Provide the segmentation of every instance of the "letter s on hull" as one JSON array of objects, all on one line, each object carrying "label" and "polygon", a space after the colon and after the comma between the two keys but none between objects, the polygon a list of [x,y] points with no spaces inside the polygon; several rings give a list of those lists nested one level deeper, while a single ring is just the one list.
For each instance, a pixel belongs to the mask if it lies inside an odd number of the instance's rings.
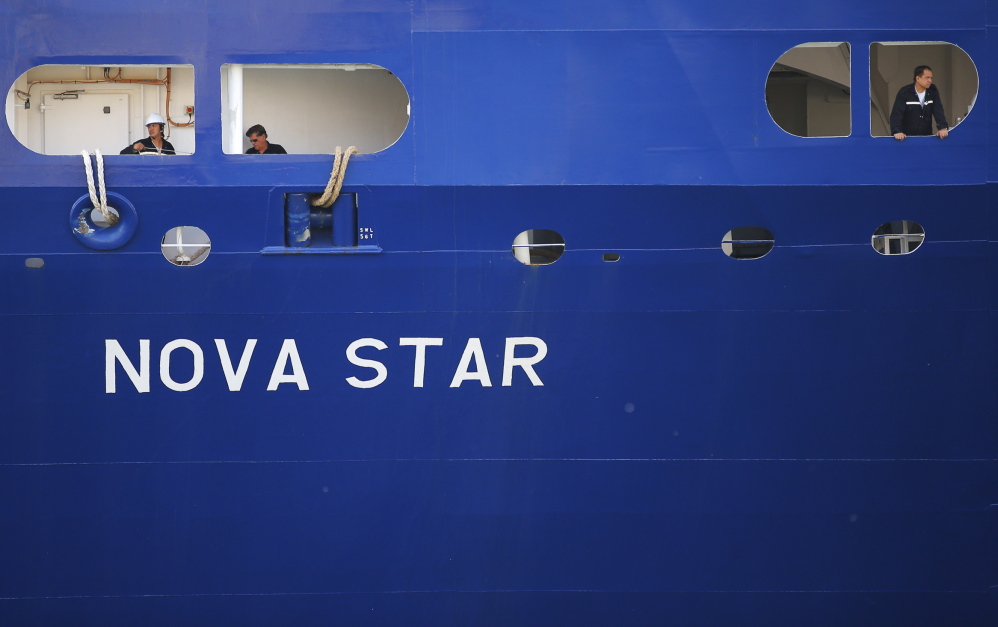
[{"label": "letter s on hull", "polygon": [[365,381],[352,376],[346,379],[351,386],[364,389],[376,387],[382,383],[387,379],[388,373],[387,369],[384,364],[375,360],[360,358],[356,353],[357,349],[361,347],[373,347],[379,350],[383,350],[387,348],[386,344],[380,340],[373,338],[362,338],[353,342],[347,347],[346,352],[347,359],[353,364],[359,366],[374,369],[377,373],[375,378]]}]

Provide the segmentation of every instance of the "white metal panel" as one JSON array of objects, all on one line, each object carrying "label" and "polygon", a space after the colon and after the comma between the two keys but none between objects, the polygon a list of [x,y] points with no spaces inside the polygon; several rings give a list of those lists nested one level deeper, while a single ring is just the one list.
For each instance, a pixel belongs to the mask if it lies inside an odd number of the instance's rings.
[{"label": "white metal panel", "polygon": [[43,104],[44,132],[44,153],[51,155],[64,155],[79,154],[83,149],[92,152],[97,148],[104,154],[117,154],[129,144],[129,95],[120,93],[80,93],[76,99],[56,100],[53,95],[45,95]]}]

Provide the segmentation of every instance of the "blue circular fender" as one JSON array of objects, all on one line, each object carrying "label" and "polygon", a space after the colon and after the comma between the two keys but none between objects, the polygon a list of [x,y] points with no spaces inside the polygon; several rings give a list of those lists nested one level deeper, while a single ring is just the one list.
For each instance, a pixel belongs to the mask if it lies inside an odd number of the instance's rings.
[{"label": "blue circular fender", "polygon": [[112,192],[107,192],[108,206],[114,208],[120,217],[115,225],[107,227],[97,226],[91,218],[90,213],[95,210],[88,195],[81,196],[74,204],[70,212],[70,228],[74,236],[84,245],[97,250],[109,250],[119,248],[129,242],[137,229],[138,219],[136,210],[130,201],[119,194]]}]

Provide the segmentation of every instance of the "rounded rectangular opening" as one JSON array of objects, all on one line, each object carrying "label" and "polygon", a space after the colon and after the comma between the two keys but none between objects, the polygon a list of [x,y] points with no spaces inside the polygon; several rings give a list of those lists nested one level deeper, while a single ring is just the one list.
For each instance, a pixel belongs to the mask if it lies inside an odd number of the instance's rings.
[{"label": "rounded rectangular opening", "polygon": [[[355,146],[360,154],[378,152],[389,147],[401,137],[409,121],[409,99],[407,91],[396,75],[381,66],[364,64],[286,65],[254,65],[226,64],[221,67],[222,129],[223,152],[229,154],[276,154],[258,148],[277,144],[284,151],[277,154],[333,154],[336,146]],[[253,132],[262,126],[266,133]]]},{"label": "rounded rectangular opening", "polygon": [[[891,116],[895,112],[895,124],[899,121],[895,110],[898,106],[922,109],[924,104],[907,104],[908,100],[917,103],[917,95],[910,99],[905,98],[899,103],[898,98],[906,88],[915,84],[914,69],[926,66],[932,71],[933,86],[941,102],[943,115],[950,129],[956,127],[969,115],[975,104],[979,88],[979,78],[975,64],[966,52],[954,44],[938,41],[911,41],[907,42],[877,42],[870,45],[871,136],[893,136]],[[905,133],[909,136],[930,135],[938,129],[938,119],[932,109],[926,117],[928,131],[923,133]],[[905,113],[903,108],[899,113],[903,119]]]},{"label": "rounded rectangular opening", "polygon": [[768,110],[775,123],[788,133],[800,137],[829,137],[848,136],[851,132],[850,97],[851,85],[850,78],[851,58],[848,42],[811,42],[798,45],[781,55],[773,65],[767,78],[765,95]]},{"label": "rounded rectangular opening", "polygon": [[162,119],[162,135],[174,148],[175,154],[193,154],[195,147],[194,118],[194,70],[192,65],[121,65],[110,63],[102,65],[43,65],[32,68],[20,76],[9,89],[6,112],[8,127],[21,144],[37,153],[49,155],[78,155],[83,151],[99,150],[106,155],[114,155],[150,136],[145,124],[152,115]]}]

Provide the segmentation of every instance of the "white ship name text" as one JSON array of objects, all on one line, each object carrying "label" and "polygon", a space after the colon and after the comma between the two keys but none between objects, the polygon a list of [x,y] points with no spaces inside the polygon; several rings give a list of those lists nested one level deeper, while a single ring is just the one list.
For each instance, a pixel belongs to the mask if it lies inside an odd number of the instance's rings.
[{"label": "white ship name text", "polygon": [[[165,388],[179,393],[196,389],[204,380],[206,352],[198,343],[188,339],[175,339],[164,344],[159,355],[159,379]],[[112,395],[118,392],[119,375],[123,374],[138,393],[148,393],[152,390],[151,343],[149,339],[138,339],[138,354],[134,360],[117,339],[105,339],[105,392]],[[514,377],[515,369],[520,369],[532,386],[544,386],[534,367],[547,356],[547,344],[538,337],[506,337],[501,364],[493,363],[493,371],[501,370],[501,387],[512,387],[515,381],[523,382],[523,376]],[[365,389],[378,387],[388,379],[389,371],[385,363],[377,359],[379,351],[387,350],[390,346],[378,338],[361,338],[350,343],[345,350],[346,361],[352,366],[353,373],[343,380],[351,387]],[[294,386],[301,391],[309,391],[309,382],[295,339],[285,339],[273,362],[266,390],[275,391],[283,385]],[[492,378],[480,338],[468,338],[448,386],[455,389],[466,383],[492,388]],[[232,354],[224,339],[214,339],[215,349],[228,391],[241,391],[257,346],[257,339],[246,339],[234,365]],[[401,337],[397,347],[413,351],[412,372],[412,388],[423,388],[426,376],[427,354],[444,345],[444,337]],[[176,381],[171,373],[171,362],[175,359],[193,367],[186,381]]]}]

